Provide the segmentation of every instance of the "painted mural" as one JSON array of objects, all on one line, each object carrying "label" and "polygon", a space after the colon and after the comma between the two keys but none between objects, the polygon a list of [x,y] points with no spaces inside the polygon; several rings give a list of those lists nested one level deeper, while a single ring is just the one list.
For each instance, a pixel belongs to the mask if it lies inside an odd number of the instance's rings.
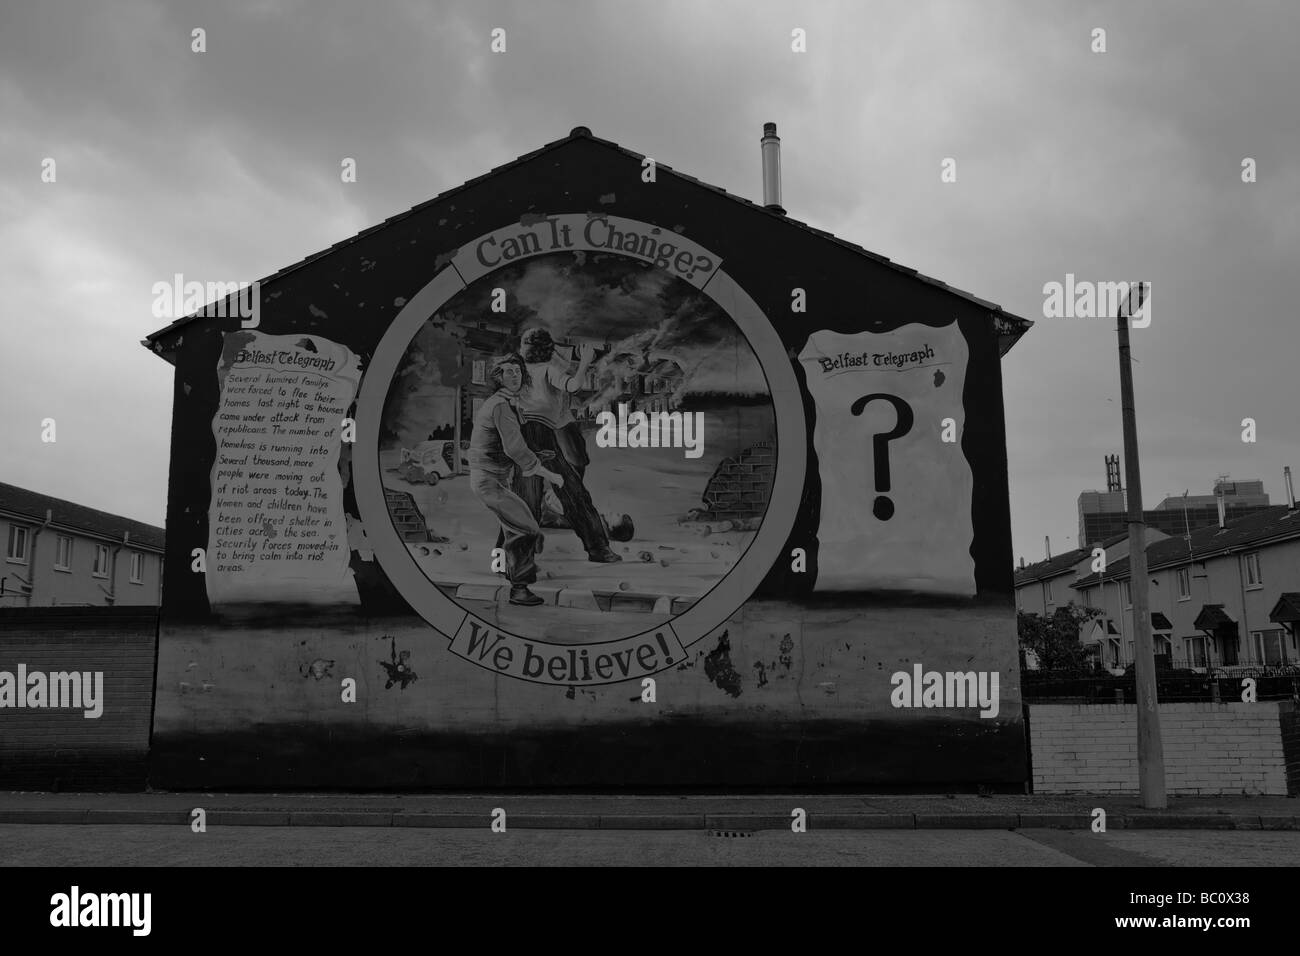
[{"label": "painted mural", "polygon": [[359,275],[328,303],[313,293],[266,304],[260,329],[223,328],[192,345],[196,359],[177,379],[203,380],[200,406],[178,391],[178,415],[201,421],[212,445],[173,463],[168,553],[206,543],[208,568],[198,592],[187,575],[164,598],[151,778],[155,785],[448,786],[762,785],[980,780],[1015,786],[1025,773],[1010,595],[1000,590],[1002,534],[979,477],[1006,466],[979,438],[1001,427],[988,398],[991,339],[972,338],[975,319],[922,314],[869,321],[846,310],[791,315],[787,289],[755,299],[753,258],[731,261],[683,231],[629,217],[581,212],[524,216],[410,261],[425,277],[393,301],[383,322],[350,320],[384,292],[367,277],[385,264],[362,254]]}]

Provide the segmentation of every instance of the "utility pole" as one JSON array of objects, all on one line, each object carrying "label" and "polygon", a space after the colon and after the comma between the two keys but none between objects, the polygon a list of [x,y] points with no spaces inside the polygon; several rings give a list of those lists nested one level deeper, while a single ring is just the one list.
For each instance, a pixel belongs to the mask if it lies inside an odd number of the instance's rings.
[{"label": "utility pole", "polygon": [[1120,306],[1117,323],[1125,465],[1128,493],[1129,552],[1135,646],[1135,672],[1137,707],[1137,743],[1140,798],[1145,809],[1167,809],[1163,748],[1160,725],[1148,599],[1149,583],[1145,550],[1145,528],[1142,499],[1131,363],[1129,321],[1134,290],[1138,298],[1137,311],[1141,311],[1145,300],[1146,282],[1141,282],[1131,289],[1127,302]]}]

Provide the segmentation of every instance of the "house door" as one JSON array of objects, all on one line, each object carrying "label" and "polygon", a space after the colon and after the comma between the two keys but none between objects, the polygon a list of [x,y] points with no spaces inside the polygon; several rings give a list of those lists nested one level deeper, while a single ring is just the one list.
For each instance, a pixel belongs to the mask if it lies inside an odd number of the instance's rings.
[{"label": "house door", "polygon": [[1234,625],[1220,624],[1215,631],[1216,652],[1222,665],[1230,666],[1238,664],[1238,628]]}]

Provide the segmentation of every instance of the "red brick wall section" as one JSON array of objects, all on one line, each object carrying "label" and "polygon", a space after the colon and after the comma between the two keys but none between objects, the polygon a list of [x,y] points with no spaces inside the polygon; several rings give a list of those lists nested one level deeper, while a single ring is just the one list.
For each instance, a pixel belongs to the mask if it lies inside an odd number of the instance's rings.
[{"label": "red brick wall section", "polygon": [[[1168,793],[1174,794],[1249,794],[1286,795],[1289,787],[1281,710],[1287,702],[1173,703],[1159,705]],[[1097,792],[1138,792],[1136,746],[1136,705],[1030,705],[1033,790],[1037,793]]]},{"label": "red brick wall section", "polygon": [[103,671],[103,713],[97,719],[87,719],[81,709],[0,708],[0,790],[143,790],[151,723],[158,613],[153,607],[97,608],[29,608],[0,610],[0,670],[17,675],[17,664],[26,664],[28,672]]},{"label": "red brick wall section", "polygon": [[1294,701],[1279,702],[1279,717],[1287,780],[1287,791],[1289,796],[1300,796],[1300,709]]}]

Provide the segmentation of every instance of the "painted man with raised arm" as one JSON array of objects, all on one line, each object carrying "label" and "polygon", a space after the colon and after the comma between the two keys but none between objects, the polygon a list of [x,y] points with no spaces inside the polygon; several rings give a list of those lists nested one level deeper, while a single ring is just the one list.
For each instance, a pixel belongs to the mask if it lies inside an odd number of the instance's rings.
[{"label": "painted man with raised arm", "polygon": [[[519,393],[518,405],[523,421],[523,435],[532,451],[547,458],[550,466],[563,477],[563,483],[556,486],[556,493],[570,526],[581,540],[590,561],[600,563],[621,562],[621,557],[610,549],[608,532],[584,483],[585,470],[589,462],[585,439],[571,411],[572,394],[578,392],[594,358],[594,349],[586,344],[579,348],[579,366],[571,373],[568,364],[555,354],[555,344],[545,328],[530,328],[521,335],[521,353],[529,374],[529,383]],[[524,480],[523,495],[534,515],[541,517],[544,487],[539,480]]]}]

